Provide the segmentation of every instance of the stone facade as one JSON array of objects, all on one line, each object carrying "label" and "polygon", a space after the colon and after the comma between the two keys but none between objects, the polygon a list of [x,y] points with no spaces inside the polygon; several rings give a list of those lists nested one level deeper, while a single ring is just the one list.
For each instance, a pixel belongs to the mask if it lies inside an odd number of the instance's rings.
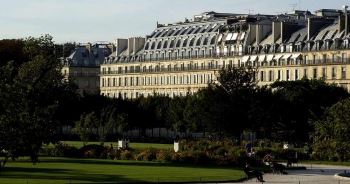
[{"label": "stone facade", "polygon": [[100,86],[101,94],[111,97],[135,98],[141,95],[146,96],[156,93],[170,96],[183,95],[195,92],[217,79],[219,70],[230,65],[235,67],[240,66],[249,66],[256,67],[258,71],[256,77],[260,85],[267,85],[278,80],[297,80],[303,77],[312,78],[323,78],[330,83],[335,83],[350,90],[350,47],[349,43],[350,39],[348,19],[348,12],[345,6],[345,10],[318,10],[315,15],[307,11],[296,11],[290,14],[276,15],[257,15],[223,14],[212,12],[208,12],[195,16],[193,20],[174,24],[160,25],[146,38],[117,39],[115,52],[106,58],[100,68]]},{"label": "stone facade", "polygon": [[105,57],[110,55],[114,49],[114,45],[110,44],[105,44],[97,43],[95,44],[91,44],[81,45],[77,46],[71,55],[67,58],[66,58],[61,62],[63,63],[62,72],[67,80],[71,80],[77,85],[78,89],[78,93],[82,94],[86,93],[91,94],[100,94],[100,64],[104,62]]}]

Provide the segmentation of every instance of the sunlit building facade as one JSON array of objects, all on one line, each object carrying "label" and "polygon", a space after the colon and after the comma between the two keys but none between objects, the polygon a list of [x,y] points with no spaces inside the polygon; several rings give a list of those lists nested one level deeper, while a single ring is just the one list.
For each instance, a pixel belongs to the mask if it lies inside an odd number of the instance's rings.
[{"label": "sunlit building facade", "polygon": [[279,80],[298,80],[304,77],[311,78],[323,78],[327,82],[337,84],[350,90],[349,29],[347,6],[342,10],[332,10],[328,9],[318,10],[313,14],[307,11],[295,11],[291,14],[275,15],[251,15],[208,12],[196,16],[191,20],[166,25],[158,24],[156,29],[149,35],[144,38],[138,37],[126,39],[116,39],[115,44],[116,50],[105,59],[100,68],[100,93],[109,97],[134,98],[141,96],[147,96],[155,94],[162,94],[170,96],[184,95],[198,91],[217,79],[219,70],[229,66],[251,66],[257,68],[257,79],[260,85],[267,85]]}]

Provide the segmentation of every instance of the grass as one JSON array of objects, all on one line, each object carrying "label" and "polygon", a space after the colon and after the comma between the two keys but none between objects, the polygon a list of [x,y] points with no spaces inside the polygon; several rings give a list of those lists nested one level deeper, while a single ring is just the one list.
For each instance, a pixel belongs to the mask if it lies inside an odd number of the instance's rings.
[{"label": "grass", "polygon": [[[129,146],[134,149],[155,148],[158,149],[173,149],[173,144],[165,144],[147,143],[130,143]],[[79,141],[61,141],[61,142],[75,147],[80,148],[83,146],[83,142]],[[104,145],[109,146],[110,146],[112,143],[113,147],[117,147],[118,142],[105,142]],[[100,144],[100,142],[88,142],[88,144]]]},{"label": "grass", "polygon": [[233,168],[202,167],[155,162],[133,161],[120,161],[93,159],[81,159],[59,158],[41,158],[39,163],[34,165],[24,158],[14,162],[8,162],[4,171],[0,172],[0,183],[14,183],[12,184],[29,183],[101,183],[105,182],[114,183],[119,183],[170,182],[209,182],[232,181],[236,181],[241,180],[245,176],[243,172],[237,169]]}]

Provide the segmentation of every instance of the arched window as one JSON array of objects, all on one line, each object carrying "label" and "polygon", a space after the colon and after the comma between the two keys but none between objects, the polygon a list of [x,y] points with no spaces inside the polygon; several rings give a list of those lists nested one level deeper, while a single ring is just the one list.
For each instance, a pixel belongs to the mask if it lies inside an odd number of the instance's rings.
[{"label": "arched window", "polygon": [[190,47],[194,45],[195,38],[192,38],[189,44]]},{"label": "arched window", "polygon": [[181,39],[179,39],[178,41],[177,39],[176,48],[180,47],[181,41]]},{"label": "arched window", "polygon": [[200,46],[201,42],[202,39],[200,38],[198,38],[196,45],[196,46]]},{"label": "arched window", "polygon": [[157,45],[157,49],[161,49],[161,43],[163,42],[159,41],[158,41]]},{"label": "arched window", "polygon": [[155,49],[155,42],[153,42],[151,46],[151,49]]},{"label": "arched window", "polygon": [[170,44],[169,48],[173,48],[175,43],[175,40],[172,40],[170,43]]},{"label": "arched window", "polygon": [[214,36],[211,40],[210,44],[212,45],[215,44],[216,40],[216,36]]},{"label": "arched window", "polygon": [[203,45],[207,45],[208,43],[208,37],[206,37],[203,42]]},{"label": "arched window", "polygon": [[163,44],[163,49],[167,48],[168,44],[168,42],[166,40]]},{"label": "arched window", "polygon": [[148,50],[149,46],[149,42],[147,42],[145,46],[145,50]]},{"label": "arched window", "polygon": [[187,45],[187,40],[189,39],[186,38],[183,43],[182,46],[182,47],[186,47]]}]

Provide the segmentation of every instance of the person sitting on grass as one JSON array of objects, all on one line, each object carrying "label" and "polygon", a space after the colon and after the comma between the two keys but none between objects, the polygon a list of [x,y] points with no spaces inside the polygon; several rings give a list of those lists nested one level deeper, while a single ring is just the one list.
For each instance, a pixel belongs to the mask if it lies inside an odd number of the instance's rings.
[{"label": "person sitting on grass", "polygon": [[248,178],[252,177],[256,177],[259,182],[266,182],[263,179],[263,173],[257,170],[255,170],[252,168],[250,166],[247,162],[244,169],[245,174],[249,177]]}]

